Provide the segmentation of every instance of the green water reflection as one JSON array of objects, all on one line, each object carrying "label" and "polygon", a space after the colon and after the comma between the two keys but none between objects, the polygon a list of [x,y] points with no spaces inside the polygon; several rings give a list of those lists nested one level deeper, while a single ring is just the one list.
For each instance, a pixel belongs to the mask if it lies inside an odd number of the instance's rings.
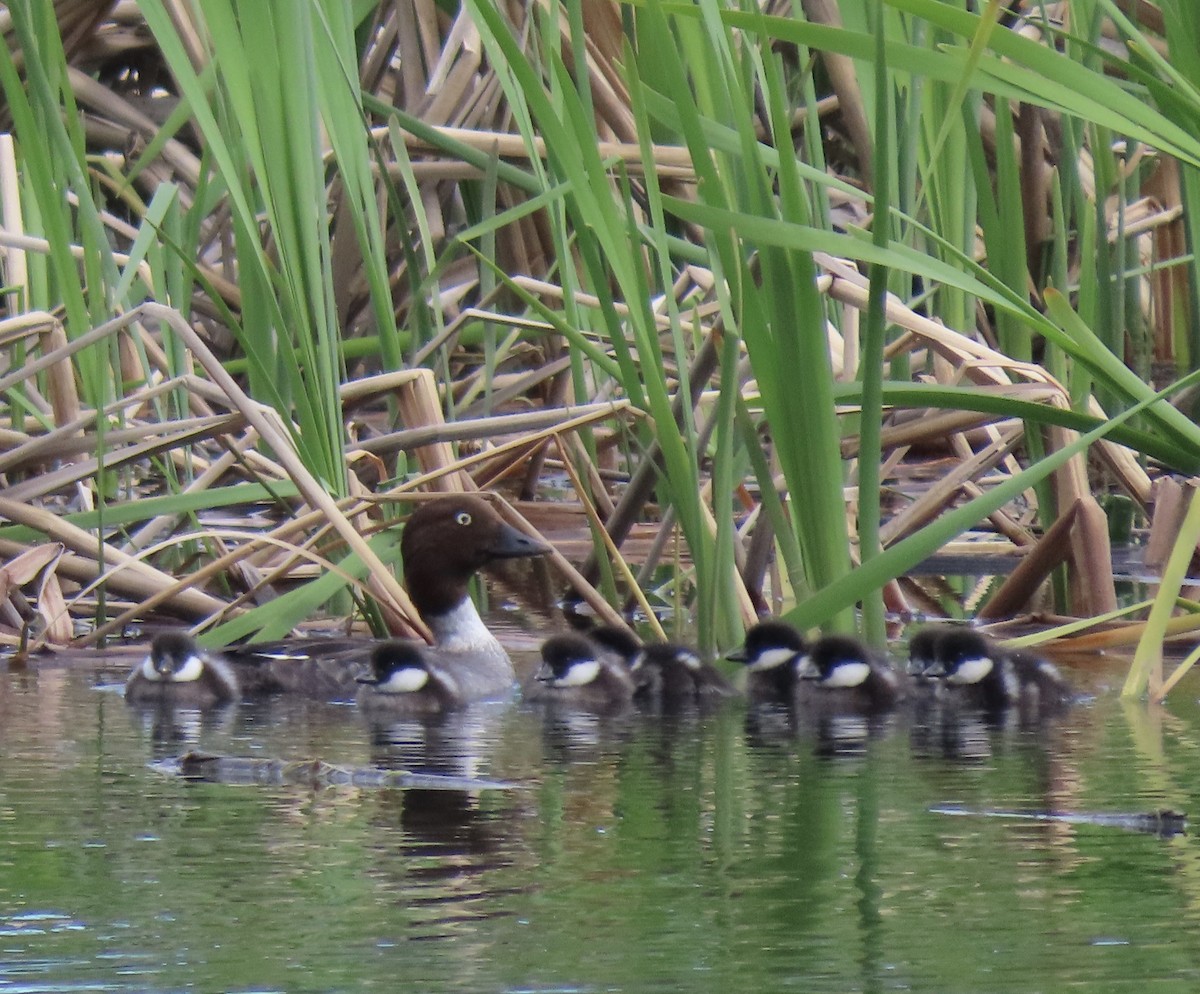
[{"label": "green water reflection", "polygon": [[[1093,825],[945,816],[929,808],[1199,811],[1200,711],[1191,693],[1181,693],[1166,712],[1122,705],[1107,688],[1054,727],[1037,731],[969,726],[930,736],[902,721],[822,742],[776,713],[748,717],[740,702],[708,716],[637,716],[614,724],[495,708],[448,727],[397,725],[375,739],[351,708],[300,704],[250,707],[207,721],[158,722],[94,685],[94,674],[48,671],[0,676],[0,991],[96,990],[785,991],[1108,991],[1154,982],[1155,989],[1193,991],[1200,979],[1200,869],[1191,835],[1164,838]],[[484,794],[184,783],[153,772],[147,761],[195,746],[231,754],[323,759],[341,765],[411,765],[432,757],[434,768],[512,779],[519,789]]]}]

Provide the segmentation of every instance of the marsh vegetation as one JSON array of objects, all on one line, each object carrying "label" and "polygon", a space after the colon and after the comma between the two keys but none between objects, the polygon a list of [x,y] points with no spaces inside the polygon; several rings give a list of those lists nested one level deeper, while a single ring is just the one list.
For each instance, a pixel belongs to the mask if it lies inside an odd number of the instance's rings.
[{"label": "marsh vegetation", "polygon": [[[885,635],[885,618],[950,615],[1003,621],[1031,611],[1081,620],[1072,637],[1141,644],[1128,690],[1161,689],[1162,636],[1199,624],[1181,591],[1200,530],[1186,478],[1200,470],[1200,430],[1191,418],[1200,342],[1192,204],[1200,192],[1200,17],[1185,0],[1156,3],[767,0],[761,4],[312,2],[9,3],[0,66],[7,133],[0,142],[4,270],[0,546],[5,559],[2,636],[11,645],[97,641],[166,615],[198,627],[210,643],[283,636],[319,614],[401,632],[413,615],[397,577],[396,526],[421,491],[478,487],[505,495],[505,513],[560,540],[554,579],[608,618],[637,603],[651,625],[667,610],[708,648],[732,646],[759,611],[783,611],[797,624]],[[1133,520],[1137,567],[1157,581],[1144,603],[1117,597],[1110,536],[1127,542]],[[914,574],[934,554],[985,559],[964,586]]]}]

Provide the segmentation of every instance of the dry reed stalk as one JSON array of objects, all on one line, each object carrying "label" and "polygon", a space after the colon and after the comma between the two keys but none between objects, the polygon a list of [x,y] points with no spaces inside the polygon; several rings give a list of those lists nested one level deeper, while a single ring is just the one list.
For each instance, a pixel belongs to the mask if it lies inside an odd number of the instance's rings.
[{"label": "dry reed stalk", "polygon": [[1079,511],[1079,503],[1069,506],[1025,554],[1014,570],[1004,581],[978,613],[978,619],[986,621],[1001,620],[1016,615],[1033,597],[1055,568],[1070,559],[1072,552],[1071,538]]},{"label": "dry reed stalk", "polygon": [[448,466],[421,475],[385,492],[382,497],[393,496],[422,489],[445,473],[463,471],[479,463],[488,461],[513,450],[524,450],[543,440],[561,432],[572,431],[620,413],[642,414],[626,400],[596,406],[584,413],[569,417],[541,430],[523,435],[519,438],[505,443],[487,451],[461,457]]},{"label": "dry reed stalk", "polygon": [[324,512],[347,545],[361,558],[369,571],[368,585],[382,607],[407,620],[411,629],[424,633],[422,624],[406,593],[349,521],[342,515],[335,501],[304,466],[276,414],[251,400],[225,370],[203,341],[176,310],[154,303],[144,303],[123,318],[127,323],[147,319],[168,325],[191,350],[214,383],[224,391],[231,404],[240,410],[265,443],[269,445],[304,497],[315,508]]},{"label": "dry reed stalk", "polygon": [[963,483],[974,478],[999,463],[1021,436],[1019,429],[1002,433],[1001,438],[958,465],[939,480],[907,508],[896,515],[880,529],[880,543],[885,548],[932,520],[955,500]]},{"label": "dry reed stalk", "polygon": [[[167,587],[154,592],[103,625],[99,626],[79,642],[83,645],[95,644],[137,619],[148,615],[160,607],[176,602],[183,591],[189,591],[234,568],[263,546],[272,545],[285,549],[294,558],[303,558],[338,576],[348,585],[356,588],[365,595],[369,586],[368,582],[357,580],[330,561],[304,548],[256,533],[245,533],[229,529],[206,529],[201,531],[173,537],[141,551],[139,556],[150,556],[180,543],[209,538],[236,538],[245,540],[243,544],[211,561],[184,579],[175,580]],[[199,620],[206,628],[237,612],[243,602],[251,598],[251,593],[245,593],[230,603],[220,602],[221,609]],[[111,582],[107,575],[102,582]]]},{"label": "dry reed stalk", "polygon": [[1188,501],[1184,496],[1184,486],[1172,477],[1162,477],[1152,485],[1150,529],[1143,556],[1143,562],[1148,568],[1159,570],[1164,566],[1170,554],[1187,509]]},{"label": "dry reed stalk", "polygon": [[[0,517],[32,528],[58,542],[81,558],[91,561],[90,577],[95,577],[99,563],[94,553],[101,553],[105,564],[118,564],[132,576],[122,586],[123,590],[133,592],[133,596],[148,596],[176,583],[175,579],[138,559],[98,540],[96,536],[77,527],[47,511],[15,502],[5,496],[0,496]],[[177,609],[194,617],[202,617],[222,609],[225,605],[220,600],[198,591],[184,591],[175,604]],[[2,543],[11,548],[13,543]]]},{"label": "dry reed stalk", "polygon": [[[998,532],[1010,541],[1015,548],[1021,549],[1034,545],[1037,540],[1029,529],[1025,528],[1010,515],[1002,510],[991,513],[988,517]],[[982,495],[983,491],[977,484],[971,481],[965,481],[962,486],[963,493],[969,499],[973,499]]]},{"label": "dry reed stalk", "polygon": [[[436,429],[445,424],[441,402],[433,372],[428,369],[407,370],[407,379],[394,385],[397,403],[403,420],[408,425],[419,425]],[[474,488],[469,475],[454,468],[455,456],[448,442],[437,442],[416,448],[415,453],[424,473],[440,473],[433,482],[433,489],[448,493],[463,492]]]},{"label": "dry reed stalk", "polygon": [[[5,496],[14,501],[26,502],[35,500],[97,475],[101,469],[110,470],[168,451],[236,430],[241,427],[243,420],[241,415],[232,414],[214,418],[197,419],[199,424],[189,424],[176,430],[153,437],[141,443],[121,446],[119,442],[110,442],[111,435],[106,434],[106,449],[103,460],[94,458],[73,463],[51,472],[32,477],[6,489]],[[118,433],[124,437],[135,432],[144,438],[147,433],[146,428],[132,428]],[[96,442],[92,439],[91,449],[95,450]]]},{"label": "dry reed stalk", "polygon": [[[28,615],[28,608],[24,598],[20,596],[20,588],[30,584],[42,577],[42,585],[35,602],[37,606],[33,617],[40,619],[47,639],[55,644],[63,644],[73,636],[69,617],[56,618],[52,605],[42,598],[47,586],[47,579],[53,575],[54,568],[65,552],[62,543],[47,543],[29,548],[0,566],[0,606],[4,607],[0,615],[9,626],[22,632],[22,640],[27,639],[32,619]],[[55,576],[51,597],[62,600],[61,588]]]},{"label": "dry reed stalk", "polygon": [[[21,204],[20,174],[16,162],[14,141],[11,133],[0,134],[0,223],[5,231],[20,235],[26,234]],[[26,251],[11,245],[3,250],[5,281],[15,292],[6,296],[5,307],[12,317],[17,317],[31,300]]]},{"label": "dry reed stalk", "polygon": [[[857,154],[857,165],[868,187],[872,187],[872,179],[874,139],[864,106],[862,94],[858,81],[858,73],[852,57],[822,50],[819,54],[828,74],[831,86],[837,96],[842,120]],[[841,15],[836,0],[802,0],[802,7],[806,18],[815,23],[836,28],[842,27]]]},{"label": "dry reed stalk", "polygon": [[[632,141],[599,141],[596,148],[603,159],[622,162],[631,176],[640,176],[652,168],[659,177],[694,182],[696,177],[689,150],[683,146],[654,145],[651,149],[651,160],[645,161],[639,144]],[[533,157],[546,159],[546,148],[543,140],[535,137],[531,150],[522,136],[506,131],[492,131],[436,126],[432,130],[455,142],[482,152],[513,160],[526,161]],[[409,152],[439,154],[439,150],[431,143],[406,131],[402,136]],[[479,176],[479,170],[452,159],[446,164],[468,170],[472,177]],[[372,135],[380,140],[388,136],[388,128],[372,128]],[[399,167],[390,167],[389,174],[399,176]]]}]

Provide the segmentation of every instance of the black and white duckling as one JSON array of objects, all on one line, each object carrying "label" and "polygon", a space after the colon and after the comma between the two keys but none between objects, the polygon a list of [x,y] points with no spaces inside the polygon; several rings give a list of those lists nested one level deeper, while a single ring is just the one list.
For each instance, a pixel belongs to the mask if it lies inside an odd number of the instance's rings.
[{"label": "black and white duckling", "polygon": [[566,633],[550,637],[540,646],[543,663],[524,693],[528,700],[557,704],[584,709],[618,708],[629,704],[634,697],[635,683],[627,667],[612,654],[600,649],[587,638],[577,634]]},{"label": "black and white duckling", "polygon": [[694,650],[682,645],[667,642],[647,644],[641,647],[629,665],[636,685],[638,697],[662,703],[670,706],[699,701],[712,701],[726,697],[736,696],[737,692],[725,677],[710,663],[703,660]]},{"label": "black and white duckling", "polygon": [[887,661],[855,638],[835,634],[821,637],[801,656],[796,669],[802,688],[811,687],[821,695],[813,700],[819,700],[828,693],[829,700],[862,711],[888,710],[907,695],[901,675]]},{"label": "black and white duckling", "polygon": [[588,639],[623,662],[634,678],[637,698],[675,705],[738,695],[737,691],[714,665],[705,661],[693,650],[680,644],[667,642],[642,644],[629,630],[603,625],[586,632]]},{"label": "black and white duckling", "polygon": [[938,659],[939,646],[944,637],[955,630],[951,625],[931,625],[920,629],[911,635],[908,642],[908,659],[907,672],[912,676],[917,678],[932,677],[932,673],[927,673]]},{"label": "black and white duckling", "polygon": [[1051,711],[1068,706],[1074,697],[1071,687],[1052,663],[1030,654],[1004,650],[982,633],[966,627],[942,629],[933,639],[932,662],[921,672],[923,676],[942,680],[948,688],[954,689],[969,706],[995,711],[1017,706],[1024,710]]},{"label": "black and white duckling", "polygon": [[744,663],[747,675],[746,684],[747,695],[753,700],[791,703],[795,696],[799,679],[797,671],[800,660],[808,648],[808,642],[799,630],[785,621],[767,620],[753,625],[746,633],[743,645],[740,649],[727,653],[726,658]]},{"label": "black and white duckling", "polygon": [[415,643],[402,640],[389,640],[376,645],[370,657],[370,675],[357,677],[358,683],[362,685],[357,696],[358,707],[367,715],[427,715],[441,713],[464,704],[461,692],[451,676],[441,671],[428,660],[422,647]]},{"label": "black and white duckling", "polygon": [[138,704],[154,703],[186,708],[204,708],[240,699],[241,694],[237,678],[228,663],[218,655],[200,649],[192,637],[184,631],[163,632],[154,637],[147,657],[134,667],[126,681],[124,695],[127,701]]}]

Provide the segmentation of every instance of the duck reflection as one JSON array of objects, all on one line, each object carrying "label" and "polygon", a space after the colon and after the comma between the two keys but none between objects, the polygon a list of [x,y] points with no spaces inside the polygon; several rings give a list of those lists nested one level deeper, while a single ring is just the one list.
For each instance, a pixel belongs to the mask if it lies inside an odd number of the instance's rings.
[{"label": "duck reflection", "polygon": [[[375,794],[369,816],[376,853],[366,873],[411,911],[412,921],[407,938],[429,939],[459,937],[462,923],[497,916],[499,895],[490,872],[514,863],[523,851],[519,829],[533,818],[521,809],[530,803],[524,790],[515,784],[513,790],[429,789],[382,790]],[[501,749],[510,710],[503,706],[480,704],[442,714],[367,720],[371,761],[378,768],[436,775],[464,782],[494,775],[491,764]]]},{"label": "duck reflection", "polygon": [[751,702],[745,713],[745,730],[748,743],[756,747],[778,747],[783,744],[792,743],[810,746],[815,755],[830,758],[862,757],[872,744],[890,738],[904,718],[904,712],[865,713],[853,708],[830,708],[801,701],[790,704],[771,702]]},{"label": "duck reflection", "polygon": [[168,701],[150,701],[139,703],[128,703],[127,710],[134,727],[140,731],[150,743],[151,757],[155,761],[169,758],[200,748],[203,741],[215,734],[226,733],[232,728],[237,710],[236,702],[201,709],[175,706]]},{"label": "duck reflection", "polygon": [[489,762],[496,754],[501,741],[506,708],[483,703],[438,715],[397,717],[380,720],[374,715],[368,721],[371,765],[384,770],[399,770],[448,778],[447,789],[413,789],[385,794],[396,795],[380,805],[379,814],[404,831],[400,843],[410,856],[451,853],[481,855],[501,850],[505,837],[498,824],[483,812],[483,792],[466,785],[491,774]]}]

